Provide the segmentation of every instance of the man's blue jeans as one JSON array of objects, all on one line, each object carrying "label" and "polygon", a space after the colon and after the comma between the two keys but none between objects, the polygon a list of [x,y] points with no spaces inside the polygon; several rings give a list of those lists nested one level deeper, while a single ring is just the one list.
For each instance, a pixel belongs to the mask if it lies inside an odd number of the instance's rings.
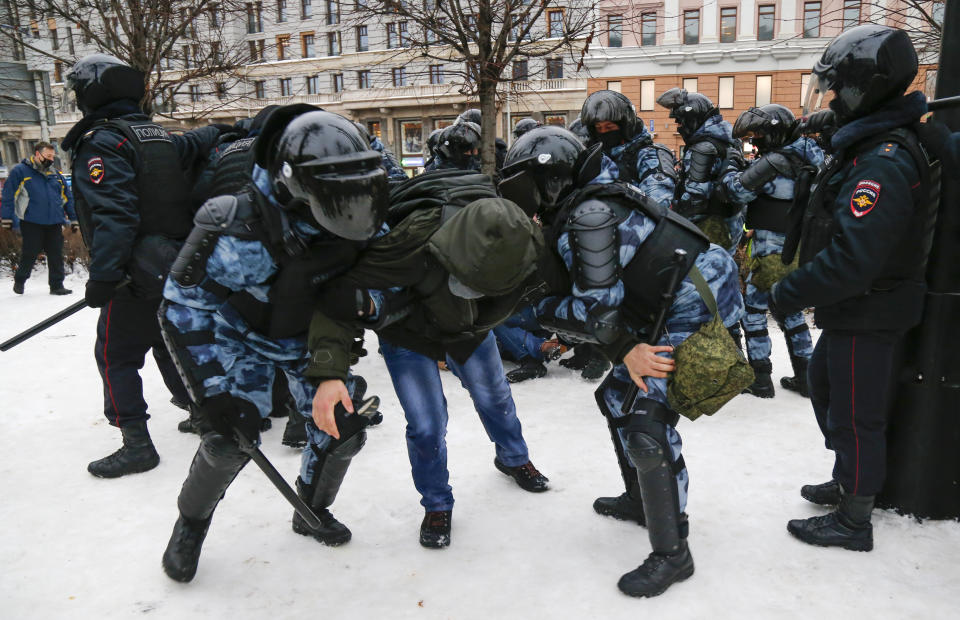
[{"label": "man's blue jeans", "polygon": [[515,361],[520,362],[525,358],[530,357],[537,361],[544,361],[541,346],[546,339],[537,335],[542,329],[537,321],[533,307],[527,306],[496,327],[493,331],[500,346]]},{"label": "man's blue jeans", "polygon": [[[452,510],[454,501],[449,481],[445,438],[448,414],[437,363],[429,357],[381,340],[380,345],[385,361],[407,421],[407,446],[415,486],[422,496],[421,503],[427,511]],[[508,467],[518,466],[530,461],[509,385],[506,381],[494,336],[491,332],[463,365],[447,356],[447,365],[468,391],[488,435],[495,445],[497,459]]]}]

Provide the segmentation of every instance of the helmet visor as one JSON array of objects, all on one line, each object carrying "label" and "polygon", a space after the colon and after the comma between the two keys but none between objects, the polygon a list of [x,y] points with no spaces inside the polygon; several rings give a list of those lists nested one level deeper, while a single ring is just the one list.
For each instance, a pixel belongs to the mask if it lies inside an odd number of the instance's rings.
[{"label": "helmet visor", "polygon": [[366,240],[372,238],[380,229],[384,221],[389,203],[389,189],[386,172],[380,167],[369,171],[350,174],[318,174],[309,176],[309,205],[314,219],[325,229],[339,237],[352,240]]},{"label": "helmet visor", "polygon": [[832,85],[826,77],[816,73],[812,73],[810,78],[804,98],[803,115],[806,116],[821,109],[824,95],[826,91],[830,89]]}]

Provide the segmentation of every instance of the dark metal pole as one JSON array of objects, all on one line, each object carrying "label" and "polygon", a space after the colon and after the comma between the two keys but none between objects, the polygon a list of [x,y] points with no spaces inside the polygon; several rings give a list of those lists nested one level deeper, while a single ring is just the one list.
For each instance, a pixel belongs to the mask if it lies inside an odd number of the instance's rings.
[{"label": "dark metal pole", "polygon": [[[887,478],[884,488],[877,500],[878,505],[923,518],[960,519],[960,407],[960,326],[960,218],[960,180],[956,175],[957,161],[945,162],[942,168],[940,209],[927,274],[928,289],[922,323],[906,335],[904,342],[904,359],[888,429]],[[936,89],[937,100],[960,96],[960,2],[946,2]],[[952,132],[960,131],[960,107],[936,105],[934,119],[947,125]]]},{"label": "dark metal pole", "polygon": [[0,351],[6,351],[72,315],[88,306],[85,300],[81,300],[66,308],[7,340],[0,344]]}]

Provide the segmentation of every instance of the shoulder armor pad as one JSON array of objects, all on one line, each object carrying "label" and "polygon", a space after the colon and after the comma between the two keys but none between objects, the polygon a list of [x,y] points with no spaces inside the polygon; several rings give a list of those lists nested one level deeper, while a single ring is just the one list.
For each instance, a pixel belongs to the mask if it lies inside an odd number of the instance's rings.
[{"label": "shoulder armor pad", "polygon": [[592,199],[584,202],[573,209],[568,219],[568,226],[570,230],[584,231],[587,230],[595,230],[608,227],[612,225],[616,225],[616,215],[614,210],[611,206],[604,202],[596,199]]},{"label": "shoulder armor pad", "polygon": [[226,231],[233,223],[237,215],[238,203],[237,197],[229,194],[212,198],[206,201],[197,212],[194,219],[195,225],[205,230],[216,231]]},{"label": "shoulder armor pad", "polygon": [[707,140],[703,140],[692,145],[689,149],[692,154],[700,154],[714,156],[718,155],[719,153],[716,146],[711,142]]},{"label": "shoulder armor pad", "polygon": [[701,141],[690,147],[691,156],[689,166],[687,173],[687,180],[694,182],[705,182],[710,180],[711,172],[719,155],[719,152],[714,144],[708,141]]}]

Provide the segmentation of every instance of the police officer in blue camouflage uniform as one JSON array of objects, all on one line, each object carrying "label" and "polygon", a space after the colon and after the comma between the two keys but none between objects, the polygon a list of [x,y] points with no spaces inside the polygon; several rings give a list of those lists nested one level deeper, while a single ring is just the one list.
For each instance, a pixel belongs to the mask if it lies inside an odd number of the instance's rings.
[{"label": "police officer in blue camouflage uniform", "polygon": [[[196,572],[201,546],[213,513],[224,492],[250,458],[239,447],[236,434],[258,443],[261,420],[270,414],[275,368],[283,372],[299,412],[308,420],[308,438],[297,483],[298,493],[319,517],[323,527],[314,530],[297,513],[293,520],[293,531],[332,546],[348,542],[352,533],[329,512],[350,461],[365,443],[364,418],[344,413],[353,410],[345,372],[334,373],[329,362],[349,356],[349,351],[327,351],[310,358],[305,339],[320,284],[349,268],[368,239],[382,231],[387,201],[387,180],[378,155],[347,119],[303,104],[279,108],[270,115],[256,144],[252,186],[240,194],[210,199],[196,215],[196,224],[167,281],[159,316],[165,339],[207,426],[178,500],[179,516],[163,559],[164,572],[176,581],[190,581]],[[345,409],[334,416],[332,406],[315,415],[313,402],[341,401]]]},{"label": "police officer in blue camouflage uniform", "polygon": [[[927,285],[925,276],[939,204],[939,172],[918,139],[919,121],[928,110],[923,92],[905,93],[917,75],[918,59],[908,32],[884,26],[862,25],[846,31],[831,42],[813,68],[805,111],[817,109],[828,89],[834,95],[829,104],[838,129],[829,140],[832,157],[817,178],[805,211],[799,250],[800,267],[772,287],[769,303],[772,313],[789,314],[811,306],[815,308],[814,320],[822,330],[811,358],[808,374],[811,402],[827,446],[835,454],[832,481],[802,487],[801,495],[812,503],[837,507],[826,515],[788,521],[787,529],[793,536],[809,544],[869,552],[873,547],[871,516],[875,495],[883,488],[886,471],[886,423],[896,383],[898,352],[904,332],[921,322]],[[793,248],[795,230],[791,229],[785,249]]]},{"label": "police officer in blue camouflage uniform", "polygon": [[370,148],[381,154],[382,164],[387,173],[388,179],[392,182],[401,182],[407,180],[408,176],[403,170],[401,164],[397,160],[393,152],[388,149],[377,136],[370,134],[367,128],[362,123],[354,121],[354,125],[368,141]]},{"label": "police officer in blue camouflage uniform", "polygon": [[104,413],[111,425],[121,428],[123,447],[108,456],[90,463],[87,470],[95,476],[109,478],[150,470],[160,462],[149,434],[147,409],[139,372],[150,349],[175,403],[189,404],[189,398],[164,345],[156,319],[165,274],[190,230],[192,213],[186,173],[202,160],[220,134],[216,127],[205,127],[174,137],[142,111],[140,103],[145,91],[145,76],[115,57],[104,54],[92,54],[78,61],[66,77],[65,96],[74,97],[84,116],[66,135],[62,146],[73,154],[72,186],[80,228],[91,257],[85,295],[87,305],[101,309],[94,354],[103,383]]},{"label": "police officer in blue camouflage uniform", "polygon": [[685,89],[674,88],[667,91],[656,100],[659,105],[670,110],[670,116],[677,124],[677,129],[686,145],[681,164],[681,179],[674,207],[681,215],[698,224],[712,242],[725,247],[733,255],[743,233],[743,202],[725,194],[721,177],[743,168],[742,144],[733,137],[731,124],[724,120],[710,99],[700,93],[688,93]]},{"label": "police officer in blue camouflage uniform", "polygon": [[[813,138],[796,136],[797,122],[790,109],[778,104],[770,104],[752,108],[740,115],[733,128],[735,138],[749,138],[761,155],[747,170],[723,177],[727,193],[739,202],[747,203],[746,227],[753,232],[747,249],[752,268],[746,282],[746,316],[744,320],[747,354],[755,374],[755,382],[745,391],[761,398],[773,398],[775,391],[772,380],[771,343],[767,328],[767,304],[770,288],[777,278],[772,275],[788,271],[781,260],[790,207],[797,191],[797,177],[809,181],[823,163],[823,152]],[[808,326],[801,311],[784,317],[775,316],[785,336],[794,376],[781,378],[781,386],[807,397],[807,367],[813,348]]]},{"label": "police officer in blue camouflage uniform", "polygon": [[[572,134],[549,136],[536,129],[517,142],[508,154],[505,170],[515,172],[511,187],[500,186],[504,197],[533,198],[544,221],[547,243],[558,255],[573,282],[566,291],[555,290],[536,307],[541,324],[570,339],[598,343],[616,363],[595,394],[610,427],[628,491],[616,498],[599,498],[594,508],[603,514],[635,519],[648,527],[653,551],[641,566],[623,576],[617,586],[630,596],[654,596],[693,574],[693,562],[687,544],[688,525],[685,513],[688,478],[681,454],[681,439],[675,427],[679,417],[667,401],[667,377],[674,365],[668,354],[713,316],[688,275],[681,282],[669,311],[665,331],[655,347],[641,342],[642,331],[651,327],[665,285],[650,266],[673,255],[678,247],[687,251],[682,273],[696,267],[715,297],[721,320],[728,328],[744,316],[736,264],[723,248],[710,244],[695,226],[624,183],[586,183],[599,172],[599,151],[585,151]],[[635,382],[643,392],[626,415],[621,410],[628,389]],[[513,154],[524,154],[524,140],[537,140],[540,156],[514,158]],[[517,181],[523,170],[528,174],[526,186]]]},{"label": "police officer in blue camouflage uniform", "polygon": [[641,119],[637,117],[635,107],[627,97],[618,92],[604,90],[593,93],[584,101],[579,119],[592,141],[602,143],[604,152],[616,165],[619,172],[619,181],[633,184],[661,206],[668,208],[674,199],[677,176],[675,169],[675,160],[671,151],[661,144],[654,144]]}]

